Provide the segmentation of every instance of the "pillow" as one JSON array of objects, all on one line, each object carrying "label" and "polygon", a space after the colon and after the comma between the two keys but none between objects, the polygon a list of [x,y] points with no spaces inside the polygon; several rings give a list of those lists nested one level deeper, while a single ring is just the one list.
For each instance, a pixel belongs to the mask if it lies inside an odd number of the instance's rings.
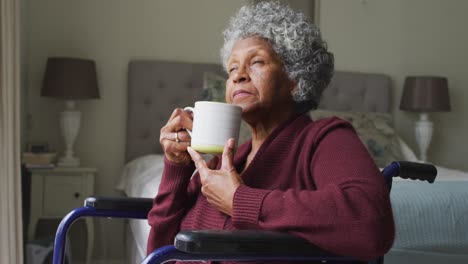
[{"label": "pillow", "polygon": [[[115,187],[118,191],[119,190],[123,191],[128,194],[127,192],[133,183],[140,181],[144,176],[146,172],[153,170],[162,170],[164,161],[164,155],[147,155],[145,156],[139,157],[131,161],[125,165],[123,169],[118,183]],[[158,177],[161,175],[154,175],[154,177]]]},{"label": "pillow", "polygon": [[[203,88],[203,95],[202,97],[204,101],[225,102],[226,79],[224,77],[212,72],[205,72],[203,78],[204,76],[203,83],[204,83]],[[251,135],[250,129],[248,125],[242,120],[241,124],[239,136],[239,140],[238,145],[239,145],[250,139]]]},{"label": "pillow", "polygon": [[403,160],[414,162],[420,162],[415,153],[408,145],[404,140],[399,137],[398,136],[398,140],[399,142]]},{"label": "pillow", "polygon": [[312,120],[316,120],[328,117],[335,116],[350,122],[355,129],[359,137],[376,163],[380,167],[384,167],[394,161],[403,159],[403,157],[398,138],[392,126],[392,118],[390,114],[377,112],[355,112],[333,111],[318,109],[310,112]]}]

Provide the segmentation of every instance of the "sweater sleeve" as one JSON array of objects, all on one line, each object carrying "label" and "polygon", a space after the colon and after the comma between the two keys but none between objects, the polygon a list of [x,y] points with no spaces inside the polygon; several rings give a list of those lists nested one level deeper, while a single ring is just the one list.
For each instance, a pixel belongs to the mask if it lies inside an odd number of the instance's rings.
[{"label": "sweater sleeve", "polygon": [[195,168],[193,162],[183,166],[172,163],[166,159],[164,161],[164,168],[162,177],[158,192],[153,202],[153,206],[148,215],[148,222],[151,227],[148,240],[147,249],[148,254],[157,248],[165,245],[172,244],[175,236],[179,230],[180,224],[186,212],[194,203],[201,186],[198,174],[191,178]]},{"label": "sweater sleeve", "polygon": [[368,260],[383,255],[390,249],[394,238],[394,226],[389,194],[382,176],[369,154],[351,127],[340,127],[326,132],[320,139],[312,155],[306,160],[300,160],[305,157],[299,157],[298,163],[308,162],[310,174],[303,177],[312,177],[316,186],[316,190],[298,189],[276,190],[264,190],[252,188],[244,185],[238,188],[234,196],[233,223],[236,228],[262,229],[288,232],[304,238],[322,248],[340,255],[355,257],[364,260]]}]

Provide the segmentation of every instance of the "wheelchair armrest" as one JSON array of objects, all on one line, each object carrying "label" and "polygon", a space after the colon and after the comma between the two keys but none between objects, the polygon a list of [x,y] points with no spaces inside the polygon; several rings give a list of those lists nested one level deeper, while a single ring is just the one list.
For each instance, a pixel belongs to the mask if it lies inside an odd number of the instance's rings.
[{"label": "wheelchair armrest", "polygon": [[93,196],[85,199],[84,206],[88,207],[92,207],[98,210],[120,211],[131,212],[137,212],[148,213],[152,207],[153,199],[149,198],[122,197],[111,197]]},{"label": "wheelchair armrest", "polygon": [[197,231],[180,231],[176,236],[174,244],[176,249],[187,253],[232,254],[272,254],[276,255],[291,254],[296,254],[304,256],[327,257],[333,257],[338,255],[323,250],[301,238],[290,234],[277,232],[257,230],[238,230],[234,231],[218,230],[199,230]]},{"label": "wheelchair armrest", "polygon": [[404,179],[408,179],[426,181],[430,183],[434,182],[437,175],[437,169],[434,165],[425,163],[421,163],[405,161],[396,161],[400,168],[400,177]]}]

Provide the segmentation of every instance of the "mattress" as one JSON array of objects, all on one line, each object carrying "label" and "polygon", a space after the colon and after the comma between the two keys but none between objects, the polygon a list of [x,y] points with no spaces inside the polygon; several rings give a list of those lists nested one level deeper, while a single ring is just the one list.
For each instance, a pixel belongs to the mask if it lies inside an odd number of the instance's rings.
[{"label": "mattress", "polygon": [[[394,179],[391,193],[391,197],[396,226],[396,238],[393,247],[385,257],[385,264],[436,264],[440,263],[463,264],[468,263],[468,203],[466,203],[468,196],[468,174],[461,171],[437,166],[438,174],[435,183],[430,184],[398,178]],[[414,157],[413,161],[417,161]]]},{"label": "mattress", "polygon": [[459,254],[449,254],[443,253],[422,251],[408,250],[396,249],[392,249],[389,253],[385,255],[385,264],[446,264],[468,264],[468,256],[466,253],[461,255]]},{"label": "mattress", "polygon": [[[408,180],[395,180],[392,187],[391,198],[396,226],[396,240],[391,250],[386,257],[385,264],[400,263],[436,263],[446,259],[450,263],[468,263],[468,202],[468,174],[460,171],[438,167],[438,176],[435,183],[431,184],[423,182]],[[117,187],[130,197],[146,197],[153,198],[157,192],[163,168],[163,155],[148,155],[133,161],[126,165],[119,183]],[[127,237],[128,255],[132,255],[132,263],[137,263],[145,257],[147,240],[150,228],[146,220],[130,220],[128,227],[129,233]]]},{"label": "mattress", "polygon": [[463,181],[437,181],[431,185],[413,181],[395,181],[392,186],[391,197],[392,204],[396,226],[396,239],[392,249],[449,254],[468,254],[468,180]]}]

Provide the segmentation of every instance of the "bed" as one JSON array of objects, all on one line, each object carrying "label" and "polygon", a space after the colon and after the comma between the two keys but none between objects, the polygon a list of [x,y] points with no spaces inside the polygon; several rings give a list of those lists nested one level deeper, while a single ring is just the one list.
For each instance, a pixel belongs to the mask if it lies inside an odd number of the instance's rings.
[{"label": "bed", "polygon": [[[210,95],[216,97],[216,92],[222,89],[225,75],[219,65],[160,61],[148,60],[130,61],[128,72],[128,104],[127,119],[126,164],[116,188],[131,197],[147,197],[152,198],[156,195],[163,167],[163,158],[158,141],[160,128],[164,125],[174,107],[190,106],[194,101],[203,99]],[[396,239],[391,251],[386,255],[385,263],[468,263],[468,194],[468,173],[437,166],[439,173],[435,183],[431,185],[407,180],[396,180],[393,185],[391,196],[397,230]],[[318,110],[311,112],[312,119],[319,119],[333,114],[351,122],[378,165],[382,167],[390,161],[395,160],[417,161],[415,154],[393,129],[390,103],[392,82],[388,76],[381,74],[346,72],[338,71],[324,94]],[[145,256],[146,244],[149,228],[147,221],[137,220],[129,220],[126,230],[127,263],[138,263]]]}]

